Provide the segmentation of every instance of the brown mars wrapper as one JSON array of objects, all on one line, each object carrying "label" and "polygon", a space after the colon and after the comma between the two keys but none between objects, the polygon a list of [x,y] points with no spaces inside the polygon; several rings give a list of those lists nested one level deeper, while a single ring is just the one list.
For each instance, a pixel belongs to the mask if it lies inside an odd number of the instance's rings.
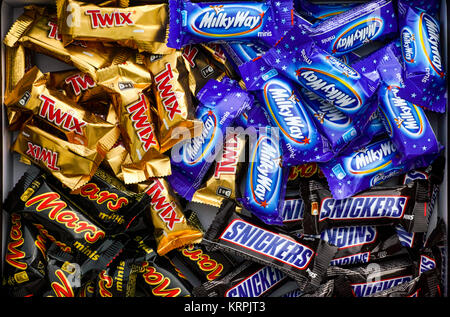
[{"label": "brown mars wrapper", "polygon": [[58,137],[53,133],[40,128],[33,118],[23,128],[18,134],[16,139],[12,147],[13,151],[18,153],[23,157],[22,161],[26,163],[32,162],[47,171],[72,190],[75,190],[86,184],[92,178],[107,153],[96,149],[90,149],[82,145],[70,143]]},{"label": "brown mars wrapper", "polygon": [[172,191],[168,182],[163,178],[155,178],[143,183],[139,184],[140,188],[150,197],[151,201],[147,211],[146,216],[154,226],[154,232],[157,245],[157,253],[161,256],[166,254],[171,251],[191,244],[200,243],[204,233],[196,226],[190,223],[186,217],[180,204],[177,198]]},{"label": "brown mars wrapper", "polygon": [[169,54],[175,50],[166,46],[166,41],[168,30],[168,24],[169,16],[167,3],[152,4],[127,7],[109,6],[100,6],[87,2],[72,0],[56,0],[58,23],[61,33],[64,45],[68,45],[75,40],[113,42],[120,45],[156,54]]},{"label": "brown mars wrapper", "polygon": [[[190,138],[195,137],[196,133],[201,133],[202,127],[202,122],[195,119],[195,111],[192,96],[189,87],[189,74],[184,61],[181,50],[178,50],[173,53],[166,55],[150,55],[145,57],[144,64],[154,77],[152,88],[156,103],[156,110],[158,121],[158,136],[161,147],[161,153],[165,152],[171,148],[185,137],[184,130],[188,133]],[[183,133],[178,133],[176,129],[184,129]]]},{"label": "brown mars wrapper", "polygon": [[152,101],[148,96],[146,91],[150,86],[152,82],[152,76],[144,66],[137,63],[135,58],[130,57],[126,62],[102,69],[97,72],[98,78],[98,83],[106,88],[110,94],[113,103],[115,107],[119,122],[123,144],[127,150],[129,155],[128,160],[121,165],[121,170],[123,174],[123,179],[126,184],[133,184],[145,181],[151,177],[160,177],[169,175],[171,172],[170,159],[160,152],[160,146],[153,118]]},{"label": "brown mars wrapper", "polygon": [[32,117],[38,118],[59,131],[64,135],[64,140],[71,143],[84,146],[89,149],[106,153],[116,142],[121,132],[115,123],[108,122],[86,110],[60,92],[49,88],[47,84],[47,75],[42,73],[36,66],[27,72],[17,84],[13,91],[9,94],[5,100],[5,106],[15,112],[16,114],[9,123],[10,129],[20,129]]},{"label": "brown mars wrapper", "polygon": [[46,8],[33,5],[29,5],[24,7],[24,12],[12,25],[4,39],[4,44],[9,47],[15,47],[21,45],[36,52],[50,56],[75,67],[81,71],[88,74],[95,80],[97,70],[115,63],[122,63],[125,57],[124,57],[129,49],[124,47],[106,46],[101,41],[75,41],[64,47],[57,23],[56,15],[48,13]]}]

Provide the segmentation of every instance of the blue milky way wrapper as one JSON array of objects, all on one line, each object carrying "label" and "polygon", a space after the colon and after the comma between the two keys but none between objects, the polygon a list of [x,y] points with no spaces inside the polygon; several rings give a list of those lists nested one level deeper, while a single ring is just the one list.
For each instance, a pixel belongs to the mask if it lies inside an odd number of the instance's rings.
[{"label": "blue milky way wrapper", "polygon": [[227,129],[232,126],[237,116],[238,116],[252,104],[253,97],[241,89],[237,82],[225,77],[222,81],[210,80],[199,92],[197,96],[199,104],[196,110],[195,118],[203,122],[203,127],[201,133],[194,138],[187,140],[172,149],[171,161],[172,167],[172,174],[166,178],[172,187],[179,195],[188,200],[191,200],[193,194],[200,186],[209,168],[220,153],[226,133]]}]

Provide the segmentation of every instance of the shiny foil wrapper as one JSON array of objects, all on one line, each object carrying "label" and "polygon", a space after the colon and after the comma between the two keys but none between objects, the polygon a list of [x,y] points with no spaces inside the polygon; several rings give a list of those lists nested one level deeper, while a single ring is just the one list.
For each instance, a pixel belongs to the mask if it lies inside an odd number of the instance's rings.
[{"label": "shiny foil wrapper", "polygon": [[119,136],[120,132],[117,126],[113,123],[108,122],[86,110],[60,92],[47,86],[47,76],[40,71],[37,67],[33,67],[18,83],[14,89],[5,100],[6,107],[16,112],[15,116],[10,118],[10,129],[15,128],[19,128],[25,124],[31,118],[38,118],[50,126],[58,130],[60,135],[64,135],[64,140],[75,145],[79,145],[92,150],[96,150],[100,153],[106,153],[116,142]]},{"label": "shiny foil wrapper", "polygon": [[27,124],[18,135],[12,147],[13,151],[18,153],[25,158],[24,162],[31,162],[47,171],[59,180],[63,184],[73,190],[75,190],[86,184],[96,172],[106,153],[95,149],[90,149],[85,146],[71,143],[57,137],[52,133],[43,130],[38,127],[32,122],[28,122]]},{"label": "shiny foil wrapper", "polygon": [[102,69],[98,73],[99,78],[98,83],[106,88],[111,95],[112,101],[115,106],[119,122],[123,144],[128,151],[129,159],[123,161],[121,167],[125,184],[132,184],[144,181],[152,177],[160,177],[169,175],[171,171],[170,162],[169,158],[162,154],[153,117],[153,110],[152,99],[148,97],[146,90],[149,89],[152,82],[152,76],[144,66],[137,63],[135,58],[131,58],[127,62]]},{"label": "shiny foil wrapper", "polygon": [[162,178],[155,178],[145,183],[139,184],[140,186],[151,199],[146,216],[153,224],[155,237],[157,244],[157,253],[162,256],[171,251],[190,244],[202,242],[203,232],[195,226],[189,223],[178,200],[174,194],[168,182]]},{"label": "shiny foil wrapper", "polygon": [[61,31],[62,39],[65,46],[76,40],[93,41],[114,42],[120,45],[143,51],[159,54],[169,54],[175,50],[166,46],[166,40],[168,29],[168,5],[163,3],[135,6],[122,8],[115,6],[100,6],[90,3],[71,0],[56,0],[57,9],[58,25]]},{"label": "shiny foil wrapper", "polygon": [[191,93],[189,89],[190,80],[188,79],[190,75],[185,65],[181,51],[176,51],[172,54],[166,55],[153,55],[147,56],[144,60],[144,64],[153,76],[152,90],[156,103],[156,112],[158,120],[158,136],[161,146],[161,152],[165,152],[181,141],[186,137],[185,132],[187,132],[189,138],[201,132],[202,123],[195,119],[193,102]]},{"label": "shiny foil wrapper", "polygon": [[226,136],[221,156],[220,157],[215,164],[214,169],[204,185],[195,192],[191,201],[211,205],[219,208],[225,199],[236,199],[239,194],[239,176],[242,170],[241,167],[245,160],[245,146],[246,142],[244,134],[237,134],[233,133]]},{"label": "shiny foil wrapper", "polygon": [[122,63],[121,57],[124,51],[124,47],[106,46],[101,42],[97,41],[85,42],[87,41],[74,41],[70,45],[64,46],[61,35],[58,28],[56,15],[49,14],[44,7],[30,5],[25,7],[25,11],[15,22],[11,27],[4,39],[4,44],[9,47],[14,47],[21,45],[36,52],[50,56],[75,67],[81,71],[88,74],[95,80],[97,70],[115,63]]}]

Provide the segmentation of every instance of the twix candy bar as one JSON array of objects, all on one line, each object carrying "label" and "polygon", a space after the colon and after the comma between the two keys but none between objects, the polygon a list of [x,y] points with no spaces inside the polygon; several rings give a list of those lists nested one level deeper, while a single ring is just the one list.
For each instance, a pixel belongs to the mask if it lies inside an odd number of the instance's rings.
[{"label": "twix candy bar", "polygon": [[213,173],[207,180],[203,187],[200,188],[193,194],[192,201],[212,205],[219,208],[225,199],[236,199],[239,192],[239,176],[241,171],[240,167],[244,161],[243,155],[245,155],[245,137],[243,134],[231,133],[226,135],[221,156],[217,161],[214,168]]},{"label": "twix candy bar", "polygon": [[104,157],[106,153],[97,149],[90,149],[85,146],[68,142],[40,128],[35,124],[34,120],[30,120],[19,133],[11,149],[18,153],[24,158],[24,162],[32,162],[47,171],[68,187],[73,190],[77,189],[87,183],[93,176]]},{"label": "twix candy bar", "polygon": [[141,182],[153,177],[158,177],[167,176],[171,171],[169,158],[160,153],[160,145],[153,120],[151,100],[147,95],[146,91],[150,86],[152,82],[152,77],[148,70],[142,65],[138,64],[135,59],[130,58],[127,62],[102,69],[98,71],[98,83],[104,86],[111,94],[118,118],[120,123],[121,135],[123,143],[129,154],[130,163],[121,166],[125,183],[128,184]]},{"label": "twix candy bar", "polygon": [[[44,74],[36,66],[29,70],[19,82],[14,89],[7,97],[5,101],[6,107],[13,109],[18,112],[22,112],[20,116],[15,116],[13,120],[22,120],[22,124],[30,117],[35,117],[41,119],[47,124],[55,128],[63,133],[67,142],[83,146],[92,150],[97,150],[101,153],[108,151],[115,143],[119,136],[120,131],[116,125],[106,121],[86,110],[60,92],[48,87],[47,82],[47,76]],[[18,126],[17,122],[10,122],[12,126]]]},{"label": "twix candy bar", "polygon": [[157,245],[157,254],[164,255],[170,251],[195,243],[199,243],[202,239],[203,233],[199,228],[189,223],[184,213],[178,200],[174,194],[168,182],[163,178],[155,178],[139,186],[146,186],[144,191],[151,199],[146,217],[150,220],[154,227],[154,232]]},{"label": "twix candy bar", "polygon": [[201,130],[201,124],[198,120],[194,120],[194,113],[192,97],[189,88],[189,79],[190,75],[185,65],[182,51],[177,51],[172,54],[166,55],[150,55],[144,59],[145,65],[152,75],[154,79],[152,89],[156,103],[158,122],[158,136],[161,147],[161,152],[165,152],[182,139],[176,137],[175,128],[186,128],[193,138],[195,129]]},{"label": "twix candy bar", "polygon": [[73,0],[59,0],[55,2],[57,6],[58,25],[61,30],[62,38],[65,46],[76,40],[95,41],[114,42],[120,45],[158,54],[169,54],[175,50],[165,45],[168,29],[168,14],[167,3],[134,6],[125,8],[108,6],[99,6],[91,3]]},{"label": "twix candy bar", "polygon": [[96,81],[88,74],[75,69],[76,70],[70,70],[51,72],[47,75],[48,85],[52,88],[63,91],[67,97],[77,102],[86,102],[97,98],[105,99],[109,98],[103,86],[97,85]]},{"label": "twix candy bar", "polygon": [[32,52],[21,45],[10,47],[6,46],[5,51],[5,74],[6,72],[5,81],[5,95],[9,94],[14,88],[18,82],[31,67]]},{"label": "twix candy bar", "polygon": [[15,22],[11,27],[4,39],[4,44],[9,47],[14,47],[18,45],[22,45],[33,50],[33,51],[53,57],[77,68],[83,72],[88,74],[94,79],[96,79],[96,71],[101,68],[111,65],[115,61],[122,62],[121,57],[124,51],[123,47],[106,46],[102,43],[98,41],[75,41],[66,46],[63,45],[62,38],[58,27],[56,15],[49,13],[45,8],[31,5],[25,7],[25,11]]}]

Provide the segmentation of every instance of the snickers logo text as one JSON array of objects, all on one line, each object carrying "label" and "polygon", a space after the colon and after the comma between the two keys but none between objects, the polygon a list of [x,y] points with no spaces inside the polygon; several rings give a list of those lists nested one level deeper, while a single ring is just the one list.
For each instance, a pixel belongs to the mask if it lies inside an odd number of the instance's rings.
[{"label": "snickers logo text", "polygon": [[403,276],[381,280],[372,282],[364,283],[353,284],[351,285],[353,293],[354,293],[355,297],[365,297],[378,292],[391,288],[400,284],[405,283],[411,281],[412,276]]},{"label": "snickers logo text", "polygon": [[266,266],[256,272],[233,287],[226,292],[225,297],[256,297],[263,296],[263,294],[267,292],[281,282],[287,276],[282,272],[269,266]]},{"label": "snickers logo text", "polygon": [[390,195],[388,196],[358,196],[340,200],[336,200],[332,198],[325,198],[322,202],[320,211],[319,222],[329,218],[334,220],[345,219],[378,218],[402,218],[407,205],[408,197],[404,196],[398,196]]},{"label": "snickers logo text", "polygon": [[313,250],[306,246],[292,239],[286,237],[261,228],[240,219],[234,219],[221,235],[220,239],[254,252],[261,255],[270,257],[273,259],[301,270],[306,269],[309,263],[315,254]]}]

